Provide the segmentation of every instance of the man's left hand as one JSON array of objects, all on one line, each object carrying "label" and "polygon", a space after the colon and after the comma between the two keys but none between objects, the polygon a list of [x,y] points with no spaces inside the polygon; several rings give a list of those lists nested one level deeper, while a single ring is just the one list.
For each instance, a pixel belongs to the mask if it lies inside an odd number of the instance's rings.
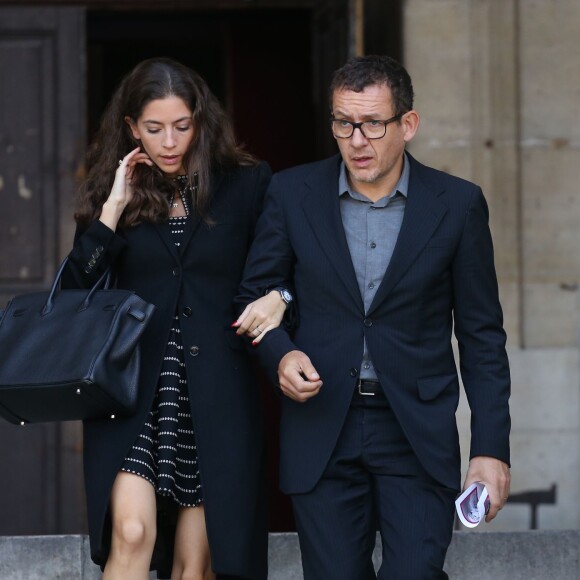
[{"label": "man's left hand", "polygon": [[486,522],[493,520],[506,503],[509,494],[511,477],[509,468],[507,464],[500,460],[492,457],[484,456],[475,456],[470,461],[463,489],[465,489],[474,482],[479,482],[485,485],[489,494],[490,504],[490,508],[486,517]]}]

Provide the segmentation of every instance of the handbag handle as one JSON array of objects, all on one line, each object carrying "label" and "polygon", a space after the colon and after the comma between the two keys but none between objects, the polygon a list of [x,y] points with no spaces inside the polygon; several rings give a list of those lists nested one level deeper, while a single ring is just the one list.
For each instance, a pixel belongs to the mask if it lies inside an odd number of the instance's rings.
[{"label": "handbag handle", "polygon": [[[42,317],[48,314],[52,311],[54,305],[54,297],[57,291],[64,270],[69,260],[68,257],[65,257],[58,270],[53,283],[46,302],[41,312]],[[79,312],[88,308],[90,300],[94,294],[99,288],[108,289],[111,281],[111,268],[109,267],[101,276],[89,291],[85,299],[80,306],[78,310]]]}]

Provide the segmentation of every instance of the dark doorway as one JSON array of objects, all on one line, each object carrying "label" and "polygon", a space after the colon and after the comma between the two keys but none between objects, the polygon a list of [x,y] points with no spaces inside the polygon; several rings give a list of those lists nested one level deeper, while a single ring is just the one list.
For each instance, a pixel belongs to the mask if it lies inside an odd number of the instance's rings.
[{"label": "dark doorway", "polygon": [[224,11],[205,12],[193,11],[138,12],[132,11],[89,11],[87,15],[88,85],[88,122],[89,138],[94,132],[107,101],[123,75],[142,59],[158,56],[175,58],[194,69],[203,76],[212,90],[232,115],[238,137],[254,155],[268,161],[274,170],[313,160],[316,156],[313,132],[312,73],[310,11],[303,9]]}]

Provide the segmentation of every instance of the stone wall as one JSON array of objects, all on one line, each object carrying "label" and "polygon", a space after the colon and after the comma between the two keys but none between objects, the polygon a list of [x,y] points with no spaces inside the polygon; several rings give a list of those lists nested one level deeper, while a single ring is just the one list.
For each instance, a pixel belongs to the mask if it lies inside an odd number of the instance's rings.
[{"label": "stone wall", "polygon": [[[580,1],[571,0],[406,0],[404,7],[404,61],[414,81],[417,109],[421,116],[421,127],[409,150],[424,162],[481,184],[488,201],[513,379],[512,493],[547,489],[557,484],[557,504],[538,508],[539,528],[580,528],[580,386],[578,340],[578,281],[580,277],[580,93],[579,57]],[[530,507],[511,503],[488,529],[524,529],[530,525]],[[458,413],[465,467],[469,445],[469,413],[463,400]]]}]

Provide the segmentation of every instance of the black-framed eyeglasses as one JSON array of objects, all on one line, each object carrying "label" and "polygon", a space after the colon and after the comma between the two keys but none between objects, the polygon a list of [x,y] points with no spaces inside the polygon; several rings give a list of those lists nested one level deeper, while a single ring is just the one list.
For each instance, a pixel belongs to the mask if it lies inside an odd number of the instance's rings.
[{"label": "black-framed eyeglasses", "polygon": [[385,137],[387,125],[400,119],[404,113],[400,113],[386,120],[371,120],[363,122],[354,122],[343,119],[330,118],[333,136],[342,139],[347,139],[353,136],[354,130],[358,128],[366,139],[380,139]]}]

